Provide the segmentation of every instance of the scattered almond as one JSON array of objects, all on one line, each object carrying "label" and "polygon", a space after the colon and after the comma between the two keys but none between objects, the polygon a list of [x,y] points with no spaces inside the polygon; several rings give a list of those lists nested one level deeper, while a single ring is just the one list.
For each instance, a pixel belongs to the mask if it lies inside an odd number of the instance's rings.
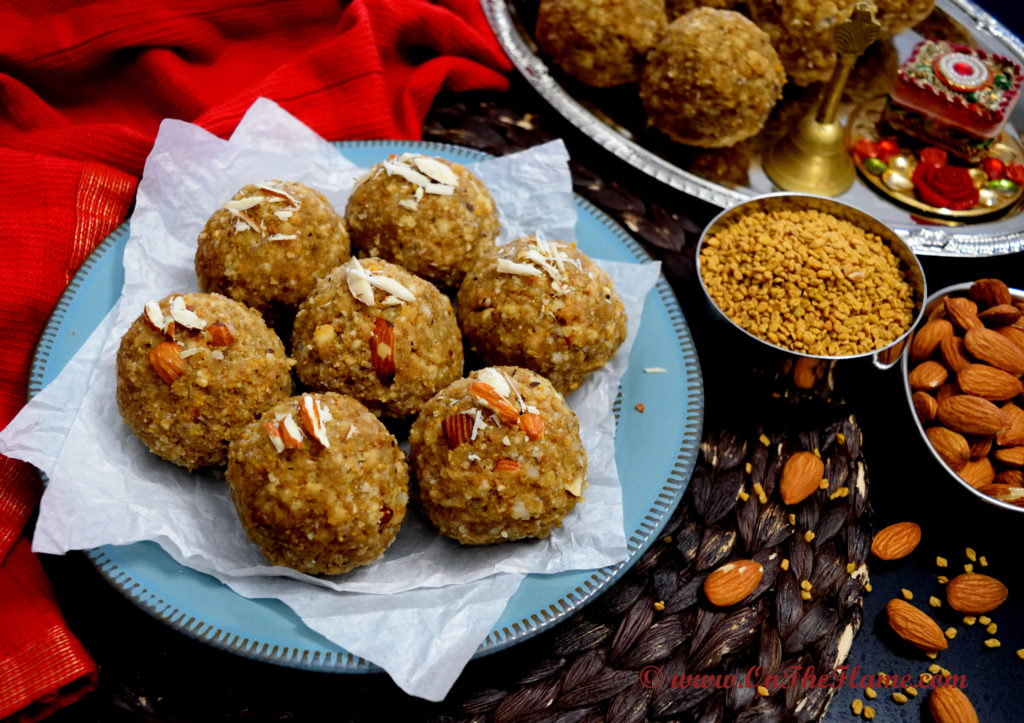
[{"label": "scattered almond", "polygon": [[943,385],[948,377],[948,371],[943,365],[936,361],[930,360],[922,362],[912,369],[909,373],[908,379],[912,390],[933,390],[937,389]]},{"label": "scattered almond", "polygon": [[1015,446],[995,450],[993,456],[996,461],[1008,467],[1017,468],[1024,467],[1024,446]]},{"label": "scattered almond", "polygon": [[1008,426],[1003,430],[996,434],[995,441],[1000,446],[1011,446],[1024,445],[1024,410],[1016,404],[1012,402],[1008,402],[1000,407],[1001,411],[1006,415],[1009,420]]},{"label": "scattered almond", "polygon": [[935,723],[979,723],[978,715],[964,692],[958,688],[949,686],[935,687],[931,692],[928,699],[928,707]]},{"label": "scattered almond", "polygon": [[945,319],[937,319],[926,322],[914,335],[910,347],[911,360],[920,361],[928,358],[940,345],[943,339],[954,337],[954,331],[952,323]]},{"label": "scattered almond", "polygon": [[979,573],[963,573],[951,579],[946,586],[946,598],[948,603],[954,610],[966,614],[976,615],[990,612],[1003,603],[1008,595],[1008,591],[1005,585],[995,578]]},{"label": "scattered almond", "polygon": [[907,556],[916,548],[921,539],[921,528],[917,523],[907,521],[892,524],[882,529],[875,535],[870,548],[872,553],[881,560],[896,560]]},{"label": "scattered almond", "polygon": [[703,587],[706,598],[713,605],[720,607],[730,606],[743,600],[751,594],[761,580],[763,573],[763,568],[760,563],[750,560],[736,560],[725,564],[716,569],[705,579]]},{"label": "scattered almond", "polygon": [[963,434],[984,435],[994,435],[1009,426],[1009,418],[995,404],[979,396],[963,394],[950,397],[940,402],[936,417],[939,422],[953,430]]},{"label": "scattered almond", "polygon": [[811,452],[805,451],[797,451],[785,463],[781,476],[780,491],[784,504],[788,505],[800,503],[815,491],[824,473],[824,464],[821,459]]},{"label": "scattered almond", "polygon": [[1024,374],[1024,353],[1012,342],[994,330],[982,327],[969,329],[965,334],[964,341],[967,351],[976,358],[1017,376]]},{"label": "scattered almond", "polygon": [[926,651],[934,651],[945,650],[948,645],[946,638],[937,624],[927,614],[904,600],[894,598],[887,603],[886,610],[890,626],[898,636],[914,646]]},{"label": "scattered almond", "polygon": [[971,363],[966,353],[966,348],[962,338],[954,336],[942,339],[940,346],[940,352],[944,362],[955,374],[963,368]]},{"label": "scattered almond", "polygon": [[992,483],[996,474],[995,468],[987,456],[983,456],[969,461],[957,471],[958,475],[971,486],[977,489]]},{"label": "scattered almond", "polygon": [[915,411],[922,424],[926,425],[934,420],[938,409],[938,402],[933,396],[924,391],[913,391],[912,401]]},{"label": "scattered almond", "polygon": [[1008,326],[1014,324],[1017,320],[1021,318],[1021,311],[1016,307],[1011,304],[1000,304],[989,308],[978,314],[978,318],[987,326],[991,327]]},{"label": "scattered almond", "polygon": [[985,278],[976,280],[968,291],[968,296],[978,304],[986,308],[1003,304],[1010,304],[1014,301],[1008,286],[1002,281],[998,279]]},{"label": "scattered almond", "polygon": [[970,460],[970,447],[965,437],[957,432],[942,426],[933,426],[926,429],[926,435],[933,448],[940,458],[954,471],[959,471]]},{"label": "scattered almond", "polygon": [[1021,394],[1022,388],[1020,379],[1006,371],[984,364],[970,364],[957,371],[957,383],[966,395],[973,395],[992,401],[1007,401]]},{"label": "scattered almond", "polygon": [[943,301],[948,318],[959,328],[966,331],[984,326],[978,316],[978,305],[970,299],[964,297],[946,296]]}]

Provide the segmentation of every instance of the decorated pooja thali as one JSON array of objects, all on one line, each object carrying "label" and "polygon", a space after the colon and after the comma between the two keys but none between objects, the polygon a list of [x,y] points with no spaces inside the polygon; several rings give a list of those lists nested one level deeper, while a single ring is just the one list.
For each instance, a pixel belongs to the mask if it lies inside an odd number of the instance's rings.
[{"label": "decorated pooja thali", "polygon": [[[856,169],[856,181],[836,199],[859,208],[893,228],[919,255],[984,257],[1024,250],[1024,227],[1019,216],[1024,188],[1021,135],[1024,124],[1024,106],[1016,103],[1019,85],[1008,86],[998,63],[1011,68],[1024,66],[1024,43],[970,0],[938,0],[929,16],[909,28],[894,24],[895,36],[879,35],[851,68],[837,106],[837,120],[845,130],[843,144]],[[537,39],[538,0],[484,0],[484,8],[497,37],[527,82],[557,111],[599,145],[643,173],[685,193],[724,208],[779,189],[761,164],[765,151],[813,115],[827,89],[821,75],[795,83],[792,65],[780,97],[758,134],[723,147],[700,147],[671,139],[672,131],[661,131],[642,97],[646,91],[635,81],[604,88],[585,84],[561,67]],[[926,150],[935,144],[891,127],[892,113],[884,113],[904,68],[925,39],[946,43],[948,69],[935,75],[952,96],[961,80],[974,85],[961,92],[977,110],[990,102],[1006,110],[997,132],[972,154],[937,156]],[[963,185],[968,202],[930,193],[936,184],[925,187],[921,178],[926,170]],[[808,51],[807,64],[813,63],[814,52]],[[786,48],[778,51],[786,62]]]}]

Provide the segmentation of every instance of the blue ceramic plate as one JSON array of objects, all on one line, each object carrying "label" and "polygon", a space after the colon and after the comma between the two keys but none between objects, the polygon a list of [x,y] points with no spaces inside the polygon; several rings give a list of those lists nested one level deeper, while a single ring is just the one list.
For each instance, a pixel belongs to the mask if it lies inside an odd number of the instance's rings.
[{"label": "blue ceramic plate", "polygon": [[[619,564],[598,569],[526,577],[493,630],[480,645],[477,657],[504,649],[556,624],[603,592],[628,569],[658,536],[681,497],[690,477],[698,451],[703,417],[703,387],[696,351],[686,321],[667,282],[661,277],[645,303],[640,330],[614,408],[617,420],[616,461],[627,492],[623,497],[628,559]],[[106,546],[86,552],[101,573],[132,601],[165,623],[208,644],[248,657],[297,668],[348,673],[377,671],[377,667],[308,629],[288,607],[276,600],[243,598],[212,577],[178,564],[155,543],[143,542],[125,546]],[[32,396],[53,380],[118,299],[124,280],[122,257],[129,230],[125,223],[100,244],[74,277],[52,315],[35,353],[29,390]],[[595,258],[624,262],[648,262],[647,254],[618,224],[584,200],[577,198],[577,240],[582,251]],[[427,142],[364,141],[338,143],[340,150],[356,165],[366,168],[392,153],[420,152],[470,163],[488,158],[483,153],[459,147]],[[648,374],[643,367],[663,367],[667,373]],[[646,407],[643,415],[633,408],[640,402]]]}]

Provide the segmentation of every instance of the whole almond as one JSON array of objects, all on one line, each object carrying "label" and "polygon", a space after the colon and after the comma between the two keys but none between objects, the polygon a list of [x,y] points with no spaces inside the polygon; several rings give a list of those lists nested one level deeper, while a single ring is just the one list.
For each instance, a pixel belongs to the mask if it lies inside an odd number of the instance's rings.
[{"label": "whole almond", "polygon": [[973,706],[964,692],[959,688],[951,686],[941,686],[933,689],[928,698],[928,708],[935,723],[979,723],[979,718]]},{"label": "whole almond", "polygon": [[809,390],[813,388],[817,380],[825,370],[826,364],[823,360],[819,360],[807,357],[800,357],[795,360],[793,371],[793,382],[796,387],[800,389]]},{"label": "whole almond", "polygon": [[940,353],[945,364],[955,373],[959,372],[963,368],[971,363],[966,354],[966,348],[963,339],[959,337],[954,336],[942,339],[940,345]]},{"label": "whole almond", "polygon": [[1000,484],[1012,487],[1024,487],[1024,471],[1020,470],[1001,470],[996,476],[993,481],[994,484]]},{"label": "whole almond", "polygon": [[870,550],[877,558],[884,560],[896,560],[907,556],[917,547],[921,539],[921,529],[918,524],[908,521],[903,521],[888,526],[879,531],[874,537]]},{"label": "whole almond", "polygon": [[395,375],[395,331],[393,323],[381,317],[376,317],[369,341],[370,351],[370,358],[372,366],[377,375],[386,383]]},{"label": "whole almond", "polygon": [[1007,467],[1018,468],[1024,467],[1024,446],[1015,446],[997,449],[992,455],[997,462]]},{"label": "whole almond", "polygon": [[936,453],[953,471],[958,471],[970,460],[970,450],[968,442],[962,434],[941,426],[931,426],[926,431],[926,435]]},{"label": "whole almond", "polygon": [[937,349],[944,338],[952,337],[954,333],[953,325],[947,319],[936,319],[926,323],[914,334],[910,348],[911,360],[918,361],[926,359]]},{"label": "whole almond", "polygon": [[1004,447],[1024,445],[1024,410],[1012,402],[1008,402],[1000,407],[1001,411],[1009,418],[1009,425],[1001,432],[997,434],[995,438],[996,444]]},{"label": "whole almond", "polygon": [[171,384],[185,373],[185,362],[180,356],[181,349],[175,341],[163,341],[152,348],[148,355],[148,361],[158,376],[167,384]]},{"label": "whole almond", "polygon": [[983,308],[1012,303],[1012,295],[1007,285],[999,279],[986,278],[975,281],[968,291],[968,296]]},{"label": "whole almond", "polygon": [[817,490],[824,473],[824,464],[820,458],[808,451],[799,451],[792,455],[786,462],[781,474],[780,491],[784,504],[789,505],[801,502]]},{"label": "whole almond", "polygon": [[970,615],[976,615],[985,614],[999,607],[1006,599],[1008,595],[1008,589],[1001,581],[987,575],[976,573],[963,573],[951,579],[946,585],[945,591],[947,601],[950,607],[959,612]]},{"label": "whole almond", "polygon": [[978,317],[986,326],[993,327],[1011,325],[1021,318],[1021,311],[1016,307],[1011,304],[1004,304],[991,307],[979,313]]},{"label": "whole almond", "polygon": [[968,353],[978,359],[1008,372],[1016,376],[1024,375],[1024,353],[1012,342],[999,333],[991,329],[982,327],[968,329],[964,336],[964,342]]},{"label": "whole almond", "polygon": [[937,412],[938,406],[937,400],[931,395],[924,391],[915,391],[912,396],[912,400],[915,411],[922,424],[927,424],[933,421]]},{"label": "whole almond", "polygon": [[1020,379],[1006,371],[986,364],[969,364],[957,372],[957,383],[965,394],[978,396],[993,401],[1005,401],[1013,398],[1021,393],[1022,387]]},{"label": "whole almond", "polygon": [[471,439],[475,421],[473,415],[459,412],[450,415],[442,420],[441,425],[442,431],[449,448],[454,449],[464,442]]},{"label": "whole almond", "polygon": [[942,631],[932,618],[922,611],[904,600],[894,598],[887,603],[886,608],[889,625],[899,637],[918,648],[931,652],[945,650],[948,644],[947,640]]},{"label": "whole almond", "polygon": [[736,560],[725,564],[716,569],[705,579],[703,587],[706,598],[713,605],[720,607],[730,606],[743,600],[751,594],[763,577],[763,568],[761,564],[752,560]]},{"label": "whole almond", "polygon": [[948,371],[943,365],[936,361],[928,360],[919,364],[910,371],[908,377],[908,379],[912,390],[933,390],[937,389],[945,382],[948,377]]},{"label": "whole almond", "polygon": [[960,394],[962,392],[956,384],[946,383],[940,387],[936,394],[936,401],[941,404],[946,399],[952,396]]},{"label": "whole almond", "polygon": [[967,436],[970,453],[970,458],[974,460],[988,455],[991,450],[994,438],[991,436]]},{"label": "whole almond", "polygon": [[1024,330],[1020,329],[1015,326],[1003,326],[995,329],[999,334],[1011,342],[1020,350],[1024,353]]},{"label": "whole almond", "polygon": [[953,430],[967,435],[994,435],[1009,426],[1009,418],[995,404],[981,397],[961,393],[940,401],[936,417],[939,422]]},{"label": "whole almond", "polygon": [[948,296],[943,298],[943,302],[946,310],[947,316],[955,326],[965,331],[974,328],[982,327],[983,325],[978,316],[978,305],[973,301],[964,297],[958,297]]},{"label": "whole almond", "polygon": [[996,475],[995,469],[988,457],[983,456],[969,461],[957,472],[960,477],[971,486],[977,489],[992,483]]},{"label": "whole almond", "polygon": [[1012,486],[998,483],[994,483],[978,488],[978,491],[995,499],[1020,507],[1024,507],[1024,487]]}]

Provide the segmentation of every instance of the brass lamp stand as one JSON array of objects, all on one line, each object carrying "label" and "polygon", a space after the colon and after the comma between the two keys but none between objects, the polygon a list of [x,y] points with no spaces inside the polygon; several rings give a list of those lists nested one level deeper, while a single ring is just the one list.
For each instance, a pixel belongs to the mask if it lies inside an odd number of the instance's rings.
[{"label": "brass lamp stand", "polygon": [[763,160],[763,168],[774,183],[783,190],[813,193],[826,196],[838,196],[852,185],[856,172],[853,162],[845,146],[843,125],[835,119],[843,91],[856,60],[878,36],[880,26],[872,17],[873,6],[867,2],[859,2],[851,18],[836,28],[835,41],[838,57],[836,67],[817,112],[810,114],[803,119],[793,133],[780,139],[768,149]]}]

